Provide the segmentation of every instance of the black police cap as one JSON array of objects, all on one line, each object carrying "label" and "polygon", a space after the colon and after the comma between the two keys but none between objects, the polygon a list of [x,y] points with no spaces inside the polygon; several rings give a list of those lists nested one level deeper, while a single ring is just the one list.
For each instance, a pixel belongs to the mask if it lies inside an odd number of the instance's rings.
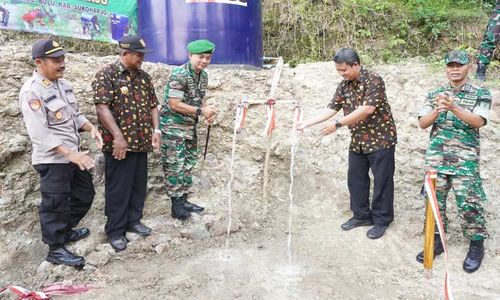
[{"label": "black police cap", "polygon": [[147,48],[145,43],[143,39],[141,37],[134,35],[129,35],[124,37],[120,40],[118,44],[119,48],[126,50],[137,52],[146,53],[151,52],[151,50]]},{"label": "black police cap", "polygon": [[46,57],[59,57],[65,54],[65,52],[62,46],[57,42],[50,39],[43,39],[35,42],[32,46],[32,58],[34,59]]}]

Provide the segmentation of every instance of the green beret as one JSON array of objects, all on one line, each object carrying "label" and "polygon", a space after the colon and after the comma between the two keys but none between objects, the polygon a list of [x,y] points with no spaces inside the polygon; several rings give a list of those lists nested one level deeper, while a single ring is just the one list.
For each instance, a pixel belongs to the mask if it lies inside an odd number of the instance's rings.
[{"label": "green beret", "polygon": [[214,52],[215,48],[215,44],[208,40],[204,39],[199,39],[201,40],[196,40],[189,43],[187,46],[188,52],[192,54],[196,54],[209,53],[210,54]]},{"label": "green beret", "polygon": [[469,63],[469,55],[466,51],[462,50],[452,50],[446,54],[444,60],[445,64],[448,64],[452,62],[456,62],[460,64],[464,65]]}]

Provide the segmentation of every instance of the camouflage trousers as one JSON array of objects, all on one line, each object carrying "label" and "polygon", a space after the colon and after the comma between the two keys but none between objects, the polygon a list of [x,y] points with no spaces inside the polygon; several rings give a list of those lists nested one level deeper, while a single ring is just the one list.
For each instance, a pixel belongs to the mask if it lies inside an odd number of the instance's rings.
[{"label": "camouflage trousers", "polygon": [[473,240],[485,240],[488,236],[488,232],[486,231],[483,205],[486,201],[486,196],[482,187],[480,175],[473,176],[449,175],[438,173],[438,177],[436,181],[436,193],[440,212],[446,229],[448,224],[448,219],[446,216],[446,201],[449,191],[453,188],[456,200],[457,208],[459,215],[462,220],[461,225],[464,237]]},{"label": "camouflage trousers", "polygon": [[162,142],[161,146],[162,158],[162,163],[164,174],[166,181],[166,189],[168,197],[180,197],[187,192],[192,185],[192,179],[191,170],[196,164],[198,155],[197,140],[196,139],[186,139],[181,137],[170,135],[162,135]]},{"label": "camouflage trousers", "polygon": [[479,54],[479,62],[486,64],[486,65],[490,63],[494,51],[496,47],[500,42],[500,4],[497,4],[494,10],[492,15],[489,20],[482,42],[480,45]]}]

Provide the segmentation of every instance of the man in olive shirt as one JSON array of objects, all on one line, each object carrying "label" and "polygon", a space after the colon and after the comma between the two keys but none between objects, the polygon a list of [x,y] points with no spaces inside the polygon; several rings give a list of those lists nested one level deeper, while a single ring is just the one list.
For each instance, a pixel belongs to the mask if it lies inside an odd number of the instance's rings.
[{"label": "man in olive shirt", "polygon": [[[378,75],[361,66],[359,57],[355,50],[350,48],[344,48],[337,51],[334,60],[338,73],[345,79],[338,85],[335,95],[328,105],[327,111],[315,117],[305,121],[297,126],[300,130],[325,121],[333,117],[342,108],[345,115],[334,123],[327,125],[320,130],[321,134],[325,135],[333,133],[342,126],[348,126],[351,132],[351,142],[349,150],[348,185],[350,193],[350,206],[354,216],[341,226],[345,231],[361,226],[375,225],[367,232],[367,236],[372,239],[381,238],[394,217],[394,183],[393,178],[395,165],[394,156],[397,139],[395,125],[385,91],[385,85],[383,79]],[[374,186],[371,207],[369,199],[370,185],[369,169],[374,175]]]},{"label": "man in olive shirt", "polygon": [[140,68],[144,59],[144,53],[148,51],[143,40],[137,36],[126,36],[119,43],[120,56],[117,61],[107,66],[98,72],[92,85],[99,123],[99,127],[104,138],[105,174],[106,185],[105,190],[105,212],[107,219],[105,230],[111,245],[117,252],[126,249],[127,242],[125,235],[126,230],[144,236],[151,234],[151,229],[141,223],[147,184],[147,153],[155,149],[159,150],[161,133],[159,129],[158,108],[158,102],[150,76]]}]

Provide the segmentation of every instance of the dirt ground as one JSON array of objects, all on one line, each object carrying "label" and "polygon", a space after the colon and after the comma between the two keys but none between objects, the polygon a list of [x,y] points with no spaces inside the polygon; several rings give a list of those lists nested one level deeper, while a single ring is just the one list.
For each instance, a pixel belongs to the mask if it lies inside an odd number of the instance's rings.
[{"label": "dirt ground", "polygon": [[[229,191],[228,185],[235,102],[244,97],[264,99],[270,87],[273,70],[260,71],[210,68],[208,101],[219,109],[218,124],[213,127],[207,160],[197,166],[192,201],[206,206],[206,212],[184,223],[171,218],[168,199],[163,191],[162,169],[157,154],[151,155],[148,191],[143,222],[153,228],[153,234],[145,239],[129,234],[130,244],[125,252],[115,253],[106,242],[104,233],[103,184],[98,171],[95,176],[97,193],[94,205],[80,225],[90,227],[92,235],[68,248],[86,257],[88,265],[82,270],[43,263],[47,248],[41,241],[36,206],[39,200],[38,179],[30,164],[30,146],[17,105],[17,94],[22,83],[33,70],[29,60],[29,43],[2,38],[1,57],[13,57],[1,63],[0,107],[0,139],[2,146],[0,153],[0,287],[11,284],[39,290],[45,284],[61,281],[93,284],[96,288],[85,294],[57,299],[389,299],[443,299],[445,263],[443,255],[436,259],[432,279],[425,278],[422,265],[414,261],[423,244],[422,229],[424,202],[419,194],[425,169],[423,159],[429,133],[416,127],[416,112],[422,104],[425,91],[445,82],[443,71],[417,61],[396,65],[369,66],[384,77],[397,126],[399,142],[396,151],[396,218],[382,239],[372,241],[366,237],[367,226],[344,232],[339,225],[350,217],[346,177],[349,134],[344,127],[336,135],[320,137],[319,126],[306,130],[300,137],[296,154],[292,210],[289,209],[290,161],[292,107],[279,103],[279,99],[298,99],[307,118],[325,107],[340,80],[332,62],[306,64],[284,69],[277,94],[277,128],[273,136],[268,201],[261,196],[265,145],[262,133],[266,114],[263,106],[251,106],[243,131],[237,135],[232,202],[232,234],[226,237]],[[486,207],[490,238],[486,242],[486,255],[480,270],[472,274],[465,273],[461,267],[469,245],[462,236],[452,196],[449,200],[451,224],[448,235],[450,282],[455,299],[500,299],[500,250],[499,157],[500,87],[497,80],[486,82],[494,97],[490,121],[481,131],[482,145],[482,176],[489,201]],[[69,54],[66,76],[73,84],[84,113],[95,122],[90,85],[95,71],[115,57],[94,57],[88,54]],[[171,67],[148,63],[143,67],[153,76],[159,97]],[[206,129],[201,125],[199,141],[203,147]],[[292,230],[288,232],[289,212],[292,216]],[[86,145],[98,156],[87,137]],[[288,242],[291,233],[290,264]]]}]

